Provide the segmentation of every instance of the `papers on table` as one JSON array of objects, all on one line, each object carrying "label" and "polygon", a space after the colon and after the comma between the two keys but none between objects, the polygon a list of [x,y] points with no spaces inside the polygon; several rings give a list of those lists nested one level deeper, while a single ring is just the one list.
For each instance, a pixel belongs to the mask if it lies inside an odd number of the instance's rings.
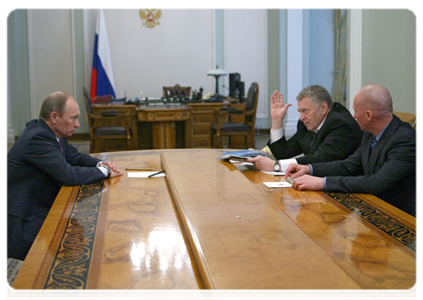
[{"label": "papers on table", "polygon": [[[153,174],[156,173],[158,172],[156,171],[151,171],[153,172],[147,171],[148,172],[132,171],[128,171],[127,174],[129,178],[148,178],[148,176]],[[150,178],[165,177],[165,173],[161,173]]]},{"label": "papers on table", "polygon": [[262,171],[262,172],[270,175],[279,176],[284,176],[285,174],[285,172],[276,172]]},{"label": "papers on table", "polygon": [[254,164],[250,162],[245,162],[237,160],[229,159],[229,162],[233,164],[238,164],[244,166],[254,166]]},{"label": "papers on table", "polygon": [[292,184],[286,181],[283,181],[279,182],[263,182],[263,184],[270,188],[277,188],[292,187]]}]

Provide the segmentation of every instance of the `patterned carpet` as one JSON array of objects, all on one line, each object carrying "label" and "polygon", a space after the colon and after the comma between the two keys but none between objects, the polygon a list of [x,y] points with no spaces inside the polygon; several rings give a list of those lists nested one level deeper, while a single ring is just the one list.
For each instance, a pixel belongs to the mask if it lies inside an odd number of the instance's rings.
[{"label": "patterned carpet", "polygon": [[12,286],[13,283],[23,263],[23,261],[18,260],[10,258],[8,258],[7,263],[7,279],[10,286]]},{"label": "patterned carpet", "polygon": [[[10,258],[8,258],[7,261],[7,281],[11,287],[23,263],[23,261],[18,260]],[[89,153],[89,141],[76,141],[71,143],[77,148],[79,152],[84,153]],[[12,144],[8,144],[8,151],[12,146]]]}]

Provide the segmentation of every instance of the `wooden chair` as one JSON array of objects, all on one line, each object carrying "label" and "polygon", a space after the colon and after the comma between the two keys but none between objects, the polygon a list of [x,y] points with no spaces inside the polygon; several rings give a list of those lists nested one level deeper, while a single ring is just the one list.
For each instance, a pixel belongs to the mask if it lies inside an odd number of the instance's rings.
[{"label": "wooden chair", "polygon": [[163,97],[165,98],[169,98],[173,97],[180,98],[190,97],[191,95],[191,87],[182,87],[178,84],[174,85],[176,86],[170,87],[163,87]]},{"label": "wooden chair", "polygon": [[84,86],[84,96],[89,126],[90,142],[90,152],[93,153],[123,150],[130,150],[131,131],[127,124],[124,122],[124,118],[128,115],[119,114],[118,111],[108,111],[101,114],[94,114],[92,111],[91,101],[87,90]]},{"label": "wooden chair", "polygon": [[[215,148],[222,148],[222,137],[226,136],[230,137],[235,136],[243,136],[245,140],[245,148],[255,148],[255,142],[254,138],[255,130],[255,122],[259,91],[259,85],[254,81],[249,88],[244,111],[240,111],[235,109],[222,109],[216,116],[218,122],[211,125],[211,145]],[[236,114],[244,114],[245,123],[233,122],[229,122],[229,116]]]},{"label": "wooden chair", "polygon": [[415,130],[416,128],[416,114],[403,112],[395,111],[392,113],[395,115],[403,121],[409,123]]}]

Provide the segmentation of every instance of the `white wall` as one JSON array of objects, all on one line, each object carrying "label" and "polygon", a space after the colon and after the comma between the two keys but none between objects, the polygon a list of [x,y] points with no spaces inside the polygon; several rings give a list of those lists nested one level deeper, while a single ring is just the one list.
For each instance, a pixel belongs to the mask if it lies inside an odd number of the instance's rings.
[{"label": "white wall", "polygon": [[[10,82],[6,80],[5,89],[5,110],[3,110],[5,129],[5,135],[4,139],[6,144],[11,144],[14,142],[15,138],[15,133],[13,129],[11,117],[10,100]],[[6,61],[5,68],[6,78],[10,78],[9,65],[9,58],[10,60],[7,44],[6,47],[6,52],[5,50]],[[6,33],[8,32],[7,28],[8,24],[7,20],[6,23]]]},{"label": "white wall", "polygon": [[38,118],[42,102],[49,93],[59,90],[73,94],[74,88],[73,44],[72,29],[72,15],[70,10],[28,10],[28,36],[29,58],[30,85],[31,95],[31,118]]},{"label": "white wall", "polygon": [[349,99],[349,105],[351,112],[354,97],[360,88],[368,84],[381,84],[389,90],[393,98],[394,110],[416,113],[416,19],[414,13],[408,10],[363,10],[359,9],[350,11],[349,33],[350,37],[349,46]]},{"label": "white wall", "polygon": [[[236,72],[241,74],[241,79],[245,84],[245,92],[246,94],[252,82],[257,82],[259,86],[259,97],[257,111],[257,118],[267,118],[268,114],[267,83],[267,10],[225,10],[226,35],[225,38],[226,68],[229,74]],[[226,77],[226,85],[229,86],[229,81]]]},{"label": "white wall", "polygon": [[416,113],[416,17],[412,11],[406,10],[363,10],[363,20],[362,85],[377,83],[384,85],[390,92],[393,98],[394,110]]},{"label": "white wall", "polygon": [[[191,86],[194,91],[203,86],[205,92],[214,92],[214,78],[206,75],[207,71],[214,68],[214,48],[213,41],[214,29],[213,10],[163,10],[159,20],[160,24],[152,28],[148,28],[142,24],[138,9],[131,10],[104,10],[109,39],[115,86],[116,97],[122,97],[126,95],[129,98],[139,97],[141,88],[145,96],[153,97],[162,95],[162,86],[173,86],[177,83],[183,86]],[[85,18],[87,87],[90,83],[94,37],[94,33],[97,15],[97,10],[85,10]]]}]

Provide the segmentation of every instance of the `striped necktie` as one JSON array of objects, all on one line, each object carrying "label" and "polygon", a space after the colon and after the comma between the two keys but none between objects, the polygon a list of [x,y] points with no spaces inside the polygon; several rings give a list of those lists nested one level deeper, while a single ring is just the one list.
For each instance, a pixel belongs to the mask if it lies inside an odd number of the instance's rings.
[{"label": "striped necktie", "polygon": [[311,140],[310,147],[311,149],[315,141],[317,134],[316,132],[311,132]]}]

